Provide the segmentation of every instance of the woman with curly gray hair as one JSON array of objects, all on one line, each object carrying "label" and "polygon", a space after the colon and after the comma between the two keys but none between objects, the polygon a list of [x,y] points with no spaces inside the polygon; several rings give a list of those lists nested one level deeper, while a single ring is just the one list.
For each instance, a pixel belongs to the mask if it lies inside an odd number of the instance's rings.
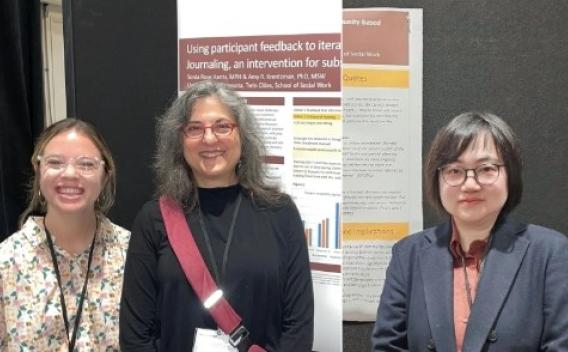
[{"label": "woman with curly gray hair", "polygon": [[[197,246],[216,284],[222,291],[225,298],[240,317],[250,335],[234,348],[242,351],[256,344],[269,351],[311,351],[313,332],[313,294],[307,249],[300,216],[290,197],[267,183],[263,163],[265,153],[260,131],[252,114],[243,99],[227,85],[213,81],[203,81],[195,84],[174,102],[157,124],[158,146],[154,165],[157,177],[157,197],[171,201],[182,210]],[[170,243],[158,199],[145,204],[136,218],[126,264],[120,323],[120,338],[122,351],[189,351],[196,348],[203,335],[202,329],[218,329],[217,325],[186,278]]]}]

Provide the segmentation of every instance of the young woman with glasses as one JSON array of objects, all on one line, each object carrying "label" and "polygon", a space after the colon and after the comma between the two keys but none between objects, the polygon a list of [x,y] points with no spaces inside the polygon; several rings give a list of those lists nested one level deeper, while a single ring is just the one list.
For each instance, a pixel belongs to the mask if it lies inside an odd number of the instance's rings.
[{"label": "young woman with glasses", "polygon": [[394,246],[372,336],[373,351],[536,351],[568,351],[568,239],[563,234],[540,226],[515,223],[508,215],[520,202],[522,193],[521,160],[518,142],[511,128],[501,118],[489,113],[467,112],[456,117],[439,131],[433,142],[426,161],[425,180],[426,190],[431,204],[448,218],[447,222],[403,239]]},{"label": "young woman with glasses", "polygon": [[110,221],[105,215],[114,201],[116,177],[115,165],[106,143],[89,123],[71,118],[55,123],[42,132],[38,140],[31,160],[34,171],[30,187],[30,201],[20,220],[21,229],[0,244],[0,351],[118,351],[118,311],[125,259],[130,233]]},{"label": "young woman with glasses", "polygon": [[[246,351],[253,344],[270,351],[311,351],[313,332],[313,294],[307,248],[300,216],[291,198],[266,183],[263,161],[265,154],[260,131],[244,100],[225,84],[213,81],[203,81],[195,84],[177,99],[158,123],[158,146],[155,164],[158,187],[157,195],[173,201],[182,209],[199,251],[216,283],[231,306],[242,319],[242,324],[249,332],[248,338],[237,346],[239,351]],[[198,350],[195,342],[203,337],[201,328],[215,333],[217,325],[190,285],[171,246],[158,201],[152,200],[145,205],[136,218],[127,258],[120,321],[120,338],[122,351],[187,351]],[[233,350],[231,346],[224,346],[221,351]],[[200,347],[206,351],[217,350]]]}]

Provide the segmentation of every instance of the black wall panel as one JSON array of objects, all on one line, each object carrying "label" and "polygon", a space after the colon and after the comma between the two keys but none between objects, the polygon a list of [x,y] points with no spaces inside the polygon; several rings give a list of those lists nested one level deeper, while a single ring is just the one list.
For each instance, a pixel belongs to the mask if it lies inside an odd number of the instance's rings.
[{"label": "black wall panel", "polygon": [[[522,202],[513,216],[522,221],[541,224],[568,233],[568,155],[568,35],[568,2],[560,0],[539,2],[523,0],[479,1],[424,0],[416,1],[399,1],[343,0],[344,8],[382,7],[423,8],[423,66],[423,153],[426,153],[437,129],[454,116],[465,110],[489,110],[504,118],[516,131],[520,139],[524,157],[524,178],[525,190]],[[371,324],[346,323],[344,327],[344,351],[370,351]],[[424,225],[428,227],[439,222],[439,217],[424,203]]]},{"label": "black wall panel", "polygon": [[109,216],[118,224],[130,228],[135,215],[144,202],[150,198],[154,190],[151,166],[155,144],[154,126],[156,117],[160,115],[171,100],[176,97],[177,55],[176,0],[151,1],[147,0],[103,0],[97,1],[75,0],[65,0],[63,4],[65,22],[67,83],[70,115],[92,122],[98,127],[109,143],[118,166],[117,200]]}]

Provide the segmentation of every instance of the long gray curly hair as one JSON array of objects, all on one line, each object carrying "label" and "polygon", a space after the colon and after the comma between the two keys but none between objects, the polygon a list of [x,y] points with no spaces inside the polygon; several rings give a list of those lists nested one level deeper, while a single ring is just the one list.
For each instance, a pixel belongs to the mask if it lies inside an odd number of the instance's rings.
[{"label": "long gray curly hair", "polygon": [[255,118],[244,101],[234,90],[224,83],[211,80],[204,80],[194,84],[172,103],[164,115],[159,118],[157,125],[157,148],[154,165],[157,181],[157,197],[163,196],[174,200],[186,208],[193,209],[197,204],[197,188],[192,171],[184,158],[183,151],[183,134],[182,130],[190,118],[193,106],[198,99],[213,96],[217,97],[232,113],[236,122],[241,141],[241,158],[236,170],[239,182],[241,186],[255,202],[259,202],[265,206],[274,206],[282,204],[289,198],[275,187],[267,184],[263,160],[266,153],[260,130]]}]

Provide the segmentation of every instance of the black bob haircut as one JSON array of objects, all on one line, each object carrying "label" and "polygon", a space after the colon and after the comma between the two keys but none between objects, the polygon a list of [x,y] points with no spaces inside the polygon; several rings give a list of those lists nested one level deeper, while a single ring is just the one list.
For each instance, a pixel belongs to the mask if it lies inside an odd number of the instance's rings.
[{"label": "black bob haircut", "polygon": [[509,125],[499,117],[491,113],[470,111],[463,113],[455,117],[446,125],[440,129],[436,135],[428,153],[424,170],[426,195],[432,206],[442,214],[447,213],[442,204],[440,196],[438,169],[447,164],[456,161],[463,152],[481,135],[485,134],[494,141],[499,156],[503,161],[507,174],[508,197],[500,215],[505,215],[511,212],[521,201],[523,188],[522,177],[522,162],[518,140],[515,134]]}]

